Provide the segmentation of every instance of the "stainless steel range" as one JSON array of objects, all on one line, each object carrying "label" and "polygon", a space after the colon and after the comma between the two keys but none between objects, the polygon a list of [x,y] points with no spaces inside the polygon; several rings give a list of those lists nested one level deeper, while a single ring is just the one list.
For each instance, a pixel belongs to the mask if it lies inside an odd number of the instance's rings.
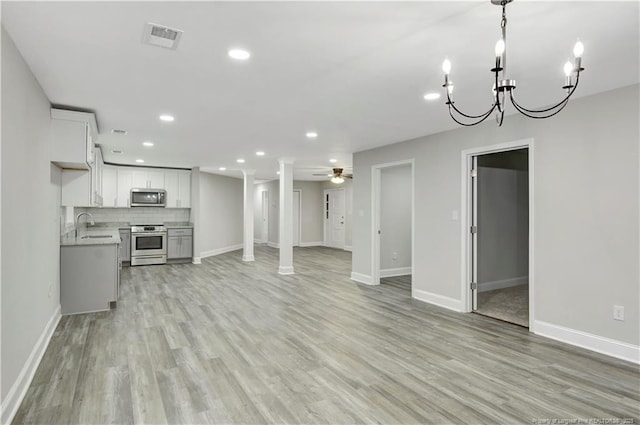
[{"label": "stainless steel range", "polygon": [[141,265],[164,264],[167,262],[167,231],[165,227],[161,225],[135,225],[131,227],[131,266]]}]

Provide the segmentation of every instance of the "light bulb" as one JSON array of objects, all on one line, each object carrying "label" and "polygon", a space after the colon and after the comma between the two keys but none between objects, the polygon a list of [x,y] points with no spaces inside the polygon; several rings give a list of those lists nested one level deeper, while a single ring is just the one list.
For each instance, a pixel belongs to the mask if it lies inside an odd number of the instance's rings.
[{"label": "light bulb", "polygon": [[567,77],[569,77],[573,71],[573,64],[569,61],[567,61],[564,66],[564,72]]},{"label": "light bulb", "polygon": [[495,46],[495,53],[496,57],[501,57],[505,50],[505,43],[503,39],[502,38],[498,40]]},{"label": "light bulb", "polygon": [[578,40],[574,46],[573,53],[576,58],[578,58],[582,57],[584,50],[584,46],[582,42],[578,39]]},{"label": "light bulb", "polygon": [[445,75],[449,75],[451,70],[451,62],[447,59],[445,59],[442,65],[442,69],[445,74]]}]

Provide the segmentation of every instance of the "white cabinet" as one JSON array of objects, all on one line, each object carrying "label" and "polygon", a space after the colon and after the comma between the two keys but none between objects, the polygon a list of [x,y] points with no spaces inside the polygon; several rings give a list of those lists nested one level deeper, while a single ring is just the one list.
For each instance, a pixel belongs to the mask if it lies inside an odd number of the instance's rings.
[{"label": "white cabinet", "polygon": [[130,191],[133,186],[133,170],[129,168],[121,167],[117,167],[117,207],[130,207]]},{"label": "white cabinet", "polygon": [[138,169],[133,172],[133,187],[138,188],[142,188],[165,189],[165,175],[164,171],[150,170],[142,169]]},{"label": "white cabinet", "polygon": [[102,206],[102,173],[103,163],[100,148],[95,148],[95,153],[96,159],[88,171],[73,169],[62,169],[61,205],[65,206],[84,207],[91,207]]},{"label": "white cabinet", "polygon": [[102,207],[117,207],[118,196],[117,183],[117,168],[112,166],[104,165],[102,169]]},{"label": "white cabinet", "polygon": [[167,170],[165,173],[165,189],[167,194],[166,205],[169,208],[190,208],[191,180],[191,172],[187,170]]},{"label": "white cabinet", "polygon": [[50,130],[52,147],[50,160],[61,168],[80,169],[88,170],[94,162],[93,149],[93,141],[97,135],[97,126],[94,114],[81,112],[70,111],[52,108],[51,111],[51,126]]}]

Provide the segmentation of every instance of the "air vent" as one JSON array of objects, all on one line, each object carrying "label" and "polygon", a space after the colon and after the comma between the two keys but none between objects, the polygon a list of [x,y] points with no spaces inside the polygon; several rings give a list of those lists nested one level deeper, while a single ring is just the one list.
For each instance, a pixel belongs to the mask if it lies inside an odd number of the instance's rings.
[{"label": "air vent", "polygon": [[110,151],[114,154],[122,154],[123,152],[122,150],[118,149],[114,149]]},{"label": "air vent", "polygon": [[156,46],[175,50],[184,31],[152,23],[146,23],[143,38],[144,43]]},{"label": "air vent", "polygon": [[117,129],[112,129],[111,132],[113,134],[123,135],[127,135],[128,131],[127,130]]}]

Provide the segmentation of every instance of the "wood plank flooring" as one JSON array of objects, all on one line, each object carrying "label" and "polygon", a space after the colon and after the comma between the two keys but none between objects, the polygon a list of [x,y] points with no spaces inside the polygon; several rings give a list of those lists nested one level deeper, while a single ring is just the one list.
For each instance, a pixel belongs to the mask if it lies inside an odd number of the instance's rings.
[{"label": "wood plank flooring", "polygon": [[242,262],[240,250],[203,260],[203,265],[186,264],[127,268],[123,271],[122,296],[115,311],[63,317],[13,423],[64,424],[98,424],[161,423],[312,424],[375,423],[393,424],[442,423],[534,423],[549,419],[620,418],[639,423],[640,377],[638,366],[529,334],[526,329],[474,314],[458,314],[411,299],[405,285],[364,286],[349,280],[351,253],[325,248],[296,248],[294,252],[295,276],[277,275],[277,250],[259,245],[255,251],[256,262]]}]

